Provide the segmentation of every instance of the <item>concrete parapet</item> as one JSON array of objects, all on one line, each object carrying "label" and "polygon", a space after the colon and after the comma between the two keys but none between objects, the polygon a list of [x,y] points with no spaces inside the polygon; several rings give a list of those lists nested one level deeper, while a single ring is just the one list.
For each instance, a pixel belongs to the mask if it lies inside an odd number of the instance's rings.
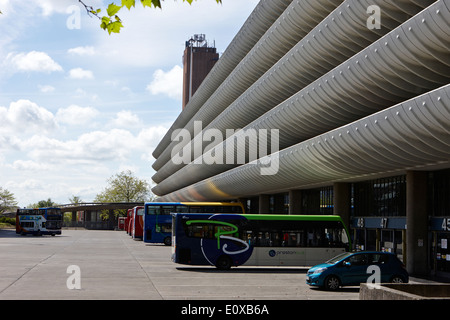
[{"label": "concrete parapet", "polygon": [[361,284],[360,287],[359,299],[362,300],[450,300],[450,284],[380,284],[374,288],[373,285],[367,284]]}]

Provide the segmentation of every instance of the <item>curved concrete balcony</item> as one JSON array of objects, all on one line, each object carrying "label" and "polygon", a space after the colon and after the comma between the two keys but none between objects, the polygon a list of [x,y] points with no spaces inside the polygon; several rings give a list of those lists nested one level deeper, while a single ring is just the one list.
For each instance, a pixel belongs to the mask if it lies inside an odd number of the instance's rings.
[{"label": "curved concrete balcony", "polygon": [[[367,7],[374,2],[354,0],[345,2],[335,10],[321,22],[268,71],[227,108],[213,120],[204,114],[215,112],[209,110],[216,108],[216,104],[205,105],[185,127],[194,136],[194,121],[202,121],[203,125],[210,123],[205,129],[215,128],[225,132],[226,129],[243,127],[311,83],[362,50],[385,34],[401,24],[411,15],[421,11],[422,7],[434,1],[423,2],[419,5],[412,5],[410,1],[400,1],[393,5],[384,1],[374,1],[380,5],[387,18],[383,18],[383,28],[379,30],[371,30],[366,27]],[[171,153],[179,153],[188,142],[184,143],[172,143],[156,161],[153,167],[159,170],[152,178],[158,184],[184,166],[174,165],[170,160]],[[201,145],[201,135],[189,142],[193,145]],[[384,108],[402,100],[383,101]],[[336,120],[337,126],[345,124],[348,119],[342,118]],[[320,132],[324,132],[330,128],[326,127]],[[371,114],[368,112],[360,116]],[[223,110],[220,106],[217,111]],[[192,151],[191,157],[195,156]]]},{"label": "curved concrete balcony", "polygon": [[[401,174],[408,170],[424,170],[450,165],[450,84],[394,106],[352,123],[284,149],[277,153],[222,173],[161,197],[160,201],[227,200],[248,195],[276,193],[289,190],[316,187],[334,182],[358,181],[388,175]],[[261,169],[278,160],[278,166],[273,175],[261,175]]]},{"label": "curved concrete balcony", "polygon": [[[319,79],[311,83],[287,100],[252,122],[244,128],[257,130],[275,128],[280,130],[280,147],[285,148],[362,117],[390,106],[395,102],[399,102],[448,83],[450,78],[449,61],[445,58],[448,53],[449,41],[444,35],[450,31],[446,18],[449,14],[448,8],[441,2],[437,2],[384,37],[377,41]],[[179,170],[169,171],[177,166],[169,162],[162,170],[168,177],[157,185],[153,190],[154,194],[163,195],[231,169],[238,165],[212,165],[191,163]],[[231,138],[202,154],[204,160],[211,156],[211,152],[226,148]]]}]

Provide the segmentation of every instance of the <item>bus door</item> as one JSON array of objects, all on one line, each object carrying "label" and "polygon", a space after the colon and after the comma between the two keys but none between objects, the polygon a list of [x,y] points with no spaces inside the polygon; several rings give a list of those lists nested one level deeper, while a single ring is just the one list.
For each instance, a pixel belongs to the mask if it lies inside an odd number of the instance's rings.
[{"label": "bus door", "polygon": [[39,232],[39,231],[42,232],[45,227],[45,219],[41,216],[39,216],[37,221],[36,222],[35,226],[35,230]]},{"label": "bus door", "polygon": [[134,238],[142,239],[143,235],[144,221],[144,209],[143,207],[140,207],[136,208],[136,214],[134,224]]},{"label": "bus door", "polygon": [[148,205],[144,217],[144,233],[143,231],[144,242],[151,242],[154,240],[155,226],[157,218],[159,215],[161,211],[161,206],[157,205]]}]

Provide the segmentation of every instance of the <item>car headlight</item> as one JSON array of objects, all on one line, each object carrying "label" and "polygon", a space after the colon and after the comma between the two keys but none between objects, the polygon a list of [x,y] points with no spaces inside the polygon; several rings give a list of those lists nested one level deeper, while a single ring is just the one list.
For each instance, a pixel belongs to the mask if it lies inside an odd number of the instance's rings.
[{"label": "car headlight", "polygon": [[327,269],[327,267],[321,267],[323,268],[319,268],[314,271],[313,274],[317,274],[321,273]]}]

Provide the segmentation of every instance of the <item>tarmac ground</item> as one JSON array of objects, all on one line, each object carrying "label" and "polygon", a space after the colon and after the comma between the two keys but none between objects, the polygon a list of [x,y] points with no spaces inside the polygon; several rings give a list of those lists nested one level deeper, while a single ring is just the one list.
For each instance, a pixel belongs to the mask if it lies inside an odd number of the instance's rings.
[{"label": "tarmac ground", "polygon": [[355,300],[359,299],[359,287],[345,287],[335,292],[330,292],[308,287],[305,282],[307,268],[255,267],[239,267],[224,272],[212,267],[186,266],[175,264],[170,260],[171,248],[163,245],[145,244],[141,241],[135,241],[123,231],[68,230],[64,230],[60,236],[21,236],[16,234],[14,229],[1,229],[0,234],[0,300],[187,300]]}]

